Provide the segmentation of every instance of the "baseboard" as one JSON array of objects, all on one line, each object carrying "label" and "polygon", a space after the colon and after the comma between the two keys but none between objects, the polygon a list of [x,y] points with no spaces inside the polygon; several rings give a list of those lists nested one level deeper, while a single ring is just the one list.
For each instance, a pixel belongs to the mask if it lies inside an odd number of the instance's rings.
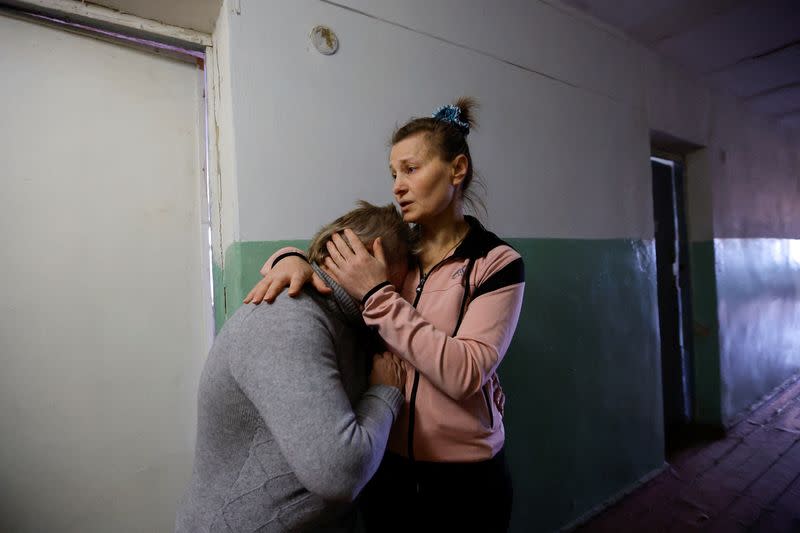
[{"label": "baseboard", "polygon": [[662,466],[651,471],[636,481],[594,507],[576,519],[560,528],[559,531],[564,532],[569,532],[584,524],[608,508],[617,503],[627,496],[641,487],[665,471],[670,465],[665,461]]},{"label": "baseboard", "polygon": [[[717,438],[724,437],[725,431],[746,419],[755,411],[800,380],[800,372],[792,376],[750,406],[741,411],[721,426],[713,425],[699,425],[693,426],[692,432],[699,432],[711,438]],[[559,532],[569,532],[579,527],[641,487],[666,470],[670,465],[666,461],[662,466],[653,470],[635,482],[591,509],[576,519],[559,528]]]},{"label": "baseboard", "polygon": [[740,411],[734,415],[727,421],[722,423],[726,431],[749,417],[755,411],[772,400],[778,395],[797,382],[800,378],[800,372],[798,372],[779,385],[774,389],[763,396],[753,404]]}]

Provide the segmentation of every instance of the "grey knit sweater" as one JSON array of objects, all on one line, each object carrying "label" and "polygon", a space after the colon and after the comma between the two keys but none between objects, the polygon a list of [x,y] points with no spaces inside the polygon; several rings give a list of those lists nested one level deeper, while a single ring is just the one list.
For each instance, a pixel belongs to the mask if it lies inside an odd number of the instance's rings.
[{"label": "grey knit sweater", "polygon": [[353,524],[353,500],[375,472],[381,460],[394,417],[403,402],[399,389],[382,385],[367,387],[367,358],[373,356],[363,342],[364,327],[357,303],[328,278],[335,292],[327,298],[310,289],[293,299],[282,293],[272,305],[243,305],[225,324],[216,339],[203,370],[199,389],[197,441],[191,482],[178,508],[176,532],[234,532],[345,531]]}]

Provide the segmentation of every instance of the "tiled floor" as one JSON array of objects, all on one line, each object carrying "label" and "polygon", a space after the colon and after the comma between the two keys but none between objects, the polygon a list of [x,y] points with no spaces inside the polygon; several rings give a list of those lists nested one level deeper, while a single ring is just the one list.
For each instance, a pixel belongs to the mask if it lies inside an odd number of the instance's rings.
[{"label": "tiled floor", "polygon": [[800,532],[800,380],[795,382],[730,428],[725,436],[717,440],[690,447],[670,458],[668,469],[633,493],[577,529],[580,533],[615,532],[667,532],[706,531],[730,533],[743,532]]}]

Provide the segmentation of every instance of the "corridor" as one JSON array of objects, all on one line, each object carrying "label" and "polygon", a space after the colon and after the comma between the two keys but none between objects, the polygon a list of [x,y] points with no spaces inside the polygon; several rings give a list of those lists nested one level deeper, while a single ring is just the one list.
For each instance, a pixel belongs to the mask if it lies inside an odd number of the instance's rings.
[{"label": "corridor", "polygon": [[800,380],[796,380],[773,398],[742,418],[729,430],[724,438],[691,446],[673,456],[666,470],[639,489],[576,530],[582,533],[617,532],[665,532],[706,531],[725,533],[746,532],[800,532]]}]

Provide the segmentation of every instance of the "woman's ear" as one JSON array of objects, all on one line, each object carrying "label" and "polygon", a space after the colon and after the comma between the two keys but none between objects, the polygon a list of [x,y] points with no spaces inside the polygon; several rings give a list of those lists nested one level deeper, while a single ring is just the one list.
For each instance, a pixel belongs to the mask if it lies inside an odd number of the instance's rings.
[{"label": "woman's ear", "polygon": [[465,154],[460,154],[455,157],[451,164],[452,170],[452,176],[451,181],[454,186],[457,186],[461,184],[465,178],[469,167],[469,162]]}]

